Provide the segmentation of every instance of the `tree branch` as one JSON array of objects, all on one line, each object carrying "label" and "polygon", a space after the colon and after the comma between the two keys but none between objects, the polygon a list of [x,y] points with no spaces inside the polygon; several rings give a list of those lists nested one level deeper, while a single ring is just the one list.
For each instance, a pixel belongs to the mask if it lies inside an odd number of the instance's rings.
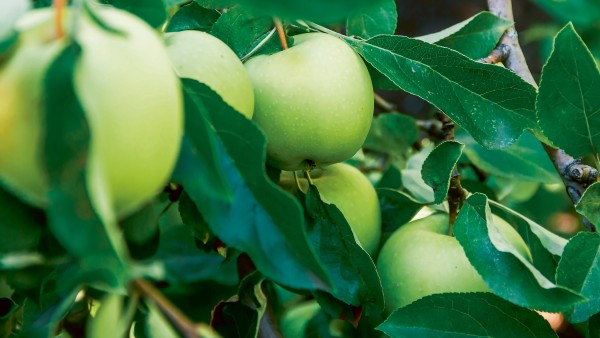
[{"label": "tree branch", "polygon": [[[577,204],[586,188],[597,179],[598,173],[596,169],[581,163],[581,160],[573,158],[562,150],[554,148],[542,142],[542,143],[547,154],[552,161],[564,184],[567,192],[573,203]],[[510,52],[506,60],[506,67],[514,72],[537,89],[538,85],[534,80],[518,41],[518,35],[513,25],[505,32],[499,43],[510,47]],[[510,0],[487,0],[488,5],[490,12],[504,19],[514,21],[512,8],[512,4]],[[583,221],[586,227],[590,231],[596,231],[596,227],[592,224],[586,218],[582,216]]]}]

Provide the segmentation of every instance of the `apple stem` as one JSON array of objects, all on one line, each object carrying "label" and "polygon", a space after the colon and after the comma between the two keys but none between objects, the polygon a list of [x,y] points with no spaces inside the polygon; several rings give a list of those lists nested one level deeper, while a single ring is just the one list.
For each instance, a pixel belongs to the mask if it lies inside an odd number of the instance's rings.
[{"label": "apple stem", "polygon": [[301,189],[301,185],[299,179],[299,178],[296,171],[293,172],[293,173],[295,181],[298,191],[302,191]]},{"label": "apple stem", "polygon": [[309,185],[314,185],[314,184],[310,175],[310,170],[305,170],[304,172],[304,176],[307,180],[309,183]]},{"label": "apple stem", "polygon": [[53,0],[53,4],[55,11],[55,36],[58,40],[65,36],[64,35],[63,22],[63,17],[64,9],[67,0]]},{"label": "apple stem", "polygon": [[280,19],[275,17],[273,19],[278,35],[282,49],[283,50],[289,49],[288,45],[285,32],[283,26],[283,25]]},{"label": "apple stem", "polygon": [[[542,142],[545,151],[553,163],[565,186],[567,192],[573,203],[577,204],[587,187],[592,183],[596,182],[598,175],[597,169],[581,163],[581,159],[576,159],[561,149],[554,148]],[[513,25],[505,32],[500,41],[510,52],[506,59],[506,67],[518,75],[527,82],[537,89],[538,86],[534,79],[528,66],[524,55],[519,43],[516,29]],[[507,20],[514,21],[512,6],[511,0],[487,0],[489,11],[499,17]],[[582,216],[582,220],[588,231],[595,232],[597,228],[586,217]]]}]

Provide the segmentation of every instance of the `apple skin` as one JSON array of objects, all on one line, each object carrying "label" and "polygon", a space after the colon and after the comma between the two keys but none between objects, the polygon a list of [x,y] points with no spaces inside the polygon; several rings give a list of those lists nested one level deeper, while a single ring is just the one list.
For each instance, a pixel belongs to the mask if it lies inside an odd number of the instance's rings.
[{"label": "apple skin", "polygon": [[321,167],[346,160],[351,157],[359,150],[367,136],[373,116],[373,89],[370,77],[366,67],[362,60],[351,48],[338,38],[322,33],[307,33],[294,36],[294,45],[289,49],[270,55],[263,55],[252,58],[245,64],[254,87],[255,99],[254,120],[267,136],[267,160],[272,166],[284,170],[303,170],[311,162]]},{"label": "apple skin", "polygon": [[[85,14],[78,19],[77,40],[83,50],[75,66],[74,86],[90,127],[90,145],[88,157],[86,183],[92,204],[101,215],[125,215],[134,211],[158,192],[169,179],[177,158],[183,130],[183,106],[179,81],[172,69],[166,49],[156,32],[140,19],[124,11],[108,7],[95,7],[95,14],[107,25],[125,34],[111,33],[101,28]],[[48,185],[42,158],[43,79],[49,66],[67,44],[67,40],[54,37],[54,10],[48,8],[30,11],[20,19],[16,26],[20,34],[18,47],[10,59],[0,66],[0,166],[0,180],[8,189],[32,204],[43,207],[48,203]],[[65,10],[65,32],[70,32],[70,12]]]},{"label": "apple skin", "polygon": [[[374,255],[378,249],[381,235],[381,215],[380,206],[377,194],[371,182],[357,168],[345,163],[338,163],[323,168],[311,171],[311,178],[314,184],[318,189],[323,201],[337,206],[347,220],[359,243],[368,254]],[[286,191],[294,191],[297,187],[292,172],[282,172],[280,179],[280,184]],[[299,173],[299,180],[304,193],[308,188],[308,181]]]},{"label": "apple skin", "polygon": [[183,78],[190,78],[206,84],[221,96],[223,100],[245,116],[251,119],[254,111],[254,93],[252,84],[244,66],[235,53],[223,42],[217,38],[205,32],[188,30],[174,33],[166,33],[165,39],[172,64],[177,74]]},{"label": "apple skin", "polygon": [[[438,293],[461,292],[491,292],[481,277],[469,262],[462,247],[455,238],[447,235],[448,223],[448,214],[436,214],[410,222],[397,230],[386,242],[380,252],[377,262],[377,266],[382,283],[386,302],[386,312],[390,313],[396,308],[405,306],[423,297]],[[500,218],[494,215],[494,222],[506,240],[513,244],[521,254],[531,260],[531,254],[525,243],[513,227]]]}]

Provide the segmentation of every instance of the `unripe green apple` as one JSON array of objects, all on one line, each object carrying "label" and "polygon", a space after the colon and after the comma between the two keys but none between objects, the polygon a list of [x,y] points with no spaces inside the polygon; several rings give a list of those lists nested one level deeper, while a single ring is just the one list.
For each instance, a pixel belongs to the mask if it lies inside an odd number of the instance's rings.
[{"label": "unripe green apple", "polygon": [[[311,178],[314,184],[318,189],[323,201],[337,206],[347,220],[359,243],[368,254],[374,255],[378,247],[381,235],[381,217],[380,206],[377,194],[371,182],[356,168],[346,163],[338,163],[319,169],[311,170]],[[289,191],[298,189],[292,172],[282,172],[280,179],[280,185]],[[308,189],[308,181],[299,174],[299,181],[304,192]]]},{"label": "unripe green apple", "polygon": [[366,67],[361,58],[346,44],[338,38],[322,33],[309,33],[294,36],[294,45],[289,49],[270,55],[256,56],[245,63],[254,87],[255,99],[254,121],[261,127],[267,138],[267,159],[272,166],[285,170],[304,170],[309,162],[322,166],[343,161],[353,156],[362,145],[369,131],[373,113],[373,90],[370,77]]},{"label": "unripe green apple", "polygon": [[174,69],[180,77],[193,79],[206,84],[222,97],[224,101],[248,118],[252,118],[254,109],[254,94],[251,82],[244,66],[235,53],[223,42],[217,38],[205,32],[188,30],[174,33],[168,33],[165,40]]},{"label": "unripe green apple", "polygon": [[[121,215],[132,212],[157,193],[168,180],[177,158],[183,129],[183,110],[179,82],[171,67],[166,48],[154,30],[132,14],[109,7],[99,7],[93,9],[100,20],[121,34],[105,30],[83,12],[77,20],[72,20],[70,11],[65,10],[64,27],[67,36],[76,24],[76,39],[83,49],[76,63],[74,74],[74,89],[86,114],[91,136],[86,181],[93,207],[98,211]],[[54,9],[32,10],[19,20],[16,27],[20,34],[17,50],[0,69],[0,179],[2,184],[29,202],[42,207],[47,204],[48,183],[42,159],[44,78],[49,66],[67,44],[67,38],[55,38]]]},{"label": "unripe green apple", "polygon": [[[489,288],[468,260],[462,247],[456,239],[448,235],[449,220],[447,214],[435,214],[406,224],[398,229],[384,244],[377,261],[377,266],[382,283],[386,302],[386,311],[390,312],[397,308],[402,307],[430,294],[453,292],[490,292]],[[499,217],[493,215],[494,223],[504,238],[516,248],[519,253],[531,261],[531,254],[526,244],[514,228]]]}]

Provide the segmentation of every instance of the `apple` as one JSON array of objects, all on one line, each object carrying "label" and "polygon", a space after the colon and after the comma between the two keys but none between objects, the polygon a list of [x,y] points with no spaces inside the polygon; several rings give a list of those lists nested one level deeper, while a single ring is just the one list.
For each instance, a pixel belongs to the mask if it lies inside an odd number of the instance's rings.
[{"label": "apple", "polygon": [[[317,337],[321,336],[319,332],[310,331],[316,328],[309,328],[309,324],[312,319],[320,313],[322,307],[314,300],[309,300],[296,305],[285,312],[280,321],[279,326],[282,337],[286,338],[309,337]],[[343,330],[345,324],[343,320],[339,319],[331,319],[326,329],[329,337],[345,337]]]},{"label": "apple", "polygon": [[301,170],[313,165],[324,166],[346,160],[354,155],[362,145],[368,133],[372,119],[374,106],[373,99],[373,89],[368,71],[361,58],[346,44],[338,38],[322,33],[307,33],[294,36],[294,45],[290,48],[271,55],[262,55],[252,58],[245,64],[254,88],[255,99],[254,120],[267,136],[267,160],[272,166],[284,170]]},{"label": "apple", "polygon": [[[381,217],[380,206],[377,194],[371,182],[357,168],[345,163],[338,163],[319,169],[313,169],[310,174],[312,181],[317,188],[324,202],[336,205],[348,222],[359,243],[367,253],[373,256],[378,248],[381,235]],[[280,185],[289,192],[298,189],[292,172],[282,172],[280,179]],[[308,189],[308,181],[299,173],[299,181],[304,192]]]},{"label": "apple", "polygon": [[72,23],[76,24],[76,39],[83,49],[74,69],[74,87],[87,118],[91,134],[88,158],[86,165],[86,185],[94,208],[102,215],[125,215],[131,213],[160,191],[169,178],[178,155],[183,129],[183,107],[179,81],[171,66],[167,52],[161,39],[153,29],[134,15],[111,7],[93,7],[97,18],[120,33],[111,32],[99,26],[97,22],[83,12],[76,21],[71,18],[71,12],[65,8],[64,27],[66,37],[56,38],[54,25],[55,14],[53,9],[39,9],[28,12],[16,23],[16,30],[20,33],[18,46],[11,58],[0,65],[0,183],[30,203],[43,207],[48,203],[48,184],[42,158],[44,78],[50,64],[67,45]]},{"label": "apple", "polygon": [[235,53],[223,42],[217,38],[205,32],[188,30],[174,33],[167,33],[165,39],[173,66],[176,72],[180,77],[194,79],[207,85],[221,96],[224,101],[248,118],[252,118],[254,109],[254,93],[252,84],[244,66]]},{"label": "apple", "polygon": [[[447,234],[449,225],[447,214],[435,214],[418,220],[413,221],[399,228],[386,242],[380,252],[377,263],[386,301],[386,309],[388,313],[399,307],[407,305],[418,299],[432,294],[454,292],[492,292],[470,263],[466,256],[462,247],[455,238]],[[498,228],[503,237],[517,249],[519,253],[531,261],[531,254],[526,244],[514,228],[499,217],[494,215],[494,223]]]}]

